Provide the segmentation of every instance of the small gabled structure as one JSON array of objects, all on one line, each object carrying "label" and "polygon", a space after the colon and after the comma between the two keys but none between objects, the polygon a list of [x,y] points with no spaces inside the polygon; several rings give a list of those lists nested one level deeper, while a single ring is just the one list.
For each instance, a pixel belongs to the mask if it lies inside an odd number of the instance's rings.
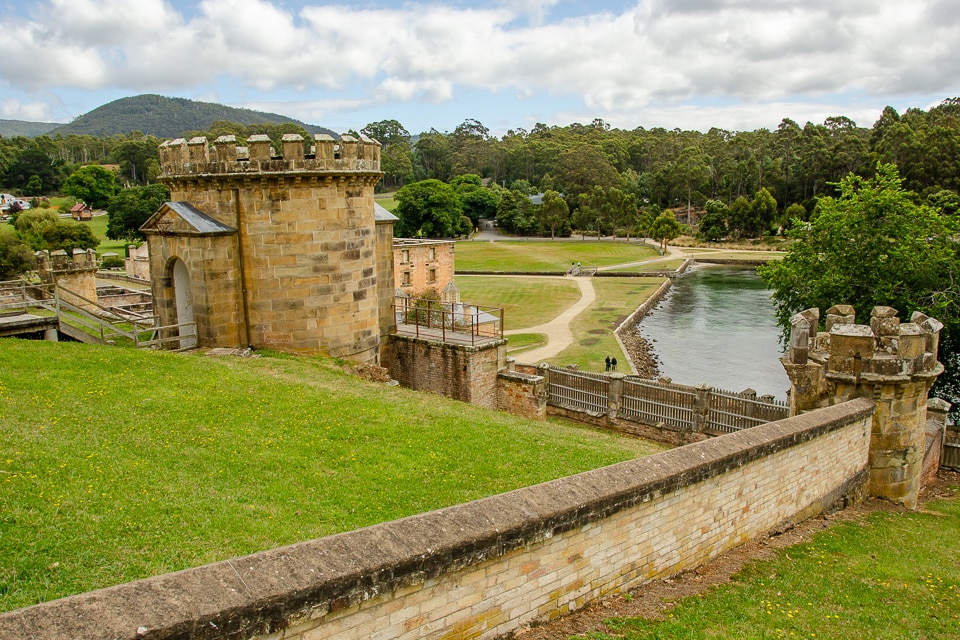
[{"label": "small gabled structure", "polygon": [[72,206],[69,212],[72,218],[77,221],[90,221],[92,218],[93,209],[83,202],[79,202]]},{"label": "small gabled structure", "polygon": [[229,347],[249,342],[243,330],[245,323],[240,277],[242,272],[236,228],[223,224],[186,202],[166,202],[140,229],[147,237],[150,260],[150,272],[155,275],[152,284],[155,310],[164,326],[197,322],[197,334],[193,337],[194,347],[198,339],[202,346]]}]

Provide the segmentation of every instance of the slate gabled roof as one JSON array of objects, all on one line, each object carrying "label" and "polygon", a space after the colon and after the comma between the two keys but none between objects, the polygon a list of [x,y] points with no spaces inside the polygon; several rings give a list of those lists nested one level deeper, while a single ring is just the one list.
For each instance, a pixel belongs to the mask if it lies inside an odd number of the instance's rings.
[{"label": "slate gabled roof", "polygon": [[236,232],[235,228],[225,225],[210,217],[187,202],[165,202],[156,213],[141,226],[140,230],[146,233],[154,232],[170,235],[228,235]]}]

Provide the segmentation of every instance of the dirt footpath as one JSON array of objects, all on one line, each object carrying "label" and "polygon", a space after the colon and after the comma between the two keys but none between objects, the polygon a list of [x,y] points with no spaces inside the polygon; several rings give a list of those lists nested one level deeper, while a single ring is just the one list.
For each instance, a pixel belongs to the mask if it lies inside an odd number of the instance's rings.
[{"label": "dirt footpath", "polygon": [[[677,600],[705,592],[714,586],[726,583],[746,564],[752,561],[772,558],[776,550],[810,540],[814,535],[838,522],[857,521],[876,511],[907,511],[901,507],[883,500],[872,499],[859,506],[827,516],[808,520],[790,530],[753,540],[722,555],[702,567],[644,585],[631,592],[629,601],[622,596],[611,597],[564,618],[540,626],[518,630],[514,637],[523,640],[566,640],[571,636],[590,632],[615,633],[602,621],[615,617],[642,617],[650,619],[661,619]],[[960,473],[942,470],[937,481],[923,490],[920,503],[927,501],[956,495],[949,487],[960,485]]]}]

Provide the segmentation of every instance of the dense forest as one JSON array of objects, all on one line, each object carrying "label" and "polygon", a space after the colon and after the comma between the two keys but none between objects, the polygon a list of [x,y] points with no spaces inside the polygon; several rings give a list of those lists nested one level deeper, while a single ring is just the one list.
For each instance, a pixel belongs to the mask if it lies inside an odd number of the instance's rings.
[{"label": "dense forest", "polygon": [[[673,209],[681,222],[691,222],[712,206],[734,225],[729,231],[741,236],[763,235],[813,214],[818,197],[833,194],[840,179],[851,173],[870,178],[879,162],[897,165],[906,188],[951,215],[960,207],[960,99],[952,98],[929,110],[911,109],[901,114],[889,106],[870,128],[839,115],[819,124],[784,119],[775,130],[730,131],[713,128],[706,132],[640,128],[629,130],[613,128],[601,120],[560,126],[535,125],[530,131],[516,128],[497,138],[479,121],[467,120],[451,132],[427,131],[413,137],[396,119],[371,123],[360,130],[382,142],[383,191],[431,178],[450,184],[457,176],[476,175],[492,188],[495,197],[479,197],[470,182],[476,205],[464,207],[471,218],[500,214],[508,230],[518,233],[569,233],[572,229],[629,233],[643,209]],[[0,139],[0,186],[28,196],[57,192],[68,175],[86,163],[116,165],[121,183],[132,186],[150,183],[157,174],[157,146],[164,138],[144,133],[144,118],[164,110],[155,103],[159,96],[139,96],[103,106],[78,121],[100,111],[133,132],[106,136],[74,133]],[[225,118],[202,127],[179,126],[170,136],[233,133],[241,137],[263,131],[274,137],[289,131],[311,133],[299,124],[250,124]],[[569,217],[546,223],[522,195],[548,191],[563,194]],[[198,109],[205,104],[163,98],[164,106],[176,105],[183,125],[181,102]]]}]

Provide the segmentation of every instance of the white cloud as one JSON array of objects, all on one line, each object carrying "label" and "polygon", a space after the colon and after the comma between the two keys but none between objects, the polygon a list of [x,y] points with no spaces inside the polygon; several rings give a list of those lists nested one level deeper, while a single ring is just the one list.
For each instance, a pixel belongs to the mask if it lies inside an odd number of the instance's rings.
[{"label": "white cloud", "polygon": [[846,0],[807,0],[641,0],[627,9],[550,21],[550,15],[564,11],[564,0],[502,0],[480,9],[433,3],[396,2],[376,9],[301,1],[302,8],[288,10],[277,0],[201,0],[187,18],[164,0],[35,0],[29,19],[3,15],[4,36],[0,41],[0,81],[27,91],[100,88],[206,94],[211,84],[236,87],[255,101],[276,103],[279,91],[297,92],[292,105],[318,102],[343,104],[440,103],[455,101],[464,89],[532,96],[578,96],[590,118],[661,110],[665,113],[701,113],[688,105],[720,100],[739,104],[740,116],[716,110],[717,117],[740,121],[749,114],[790,104],[817,104],[828,96],[854,94],[883,97],[960,93],[960,66],[954,63],[953,43],[960,41],[960,6],[950,0]]}]

